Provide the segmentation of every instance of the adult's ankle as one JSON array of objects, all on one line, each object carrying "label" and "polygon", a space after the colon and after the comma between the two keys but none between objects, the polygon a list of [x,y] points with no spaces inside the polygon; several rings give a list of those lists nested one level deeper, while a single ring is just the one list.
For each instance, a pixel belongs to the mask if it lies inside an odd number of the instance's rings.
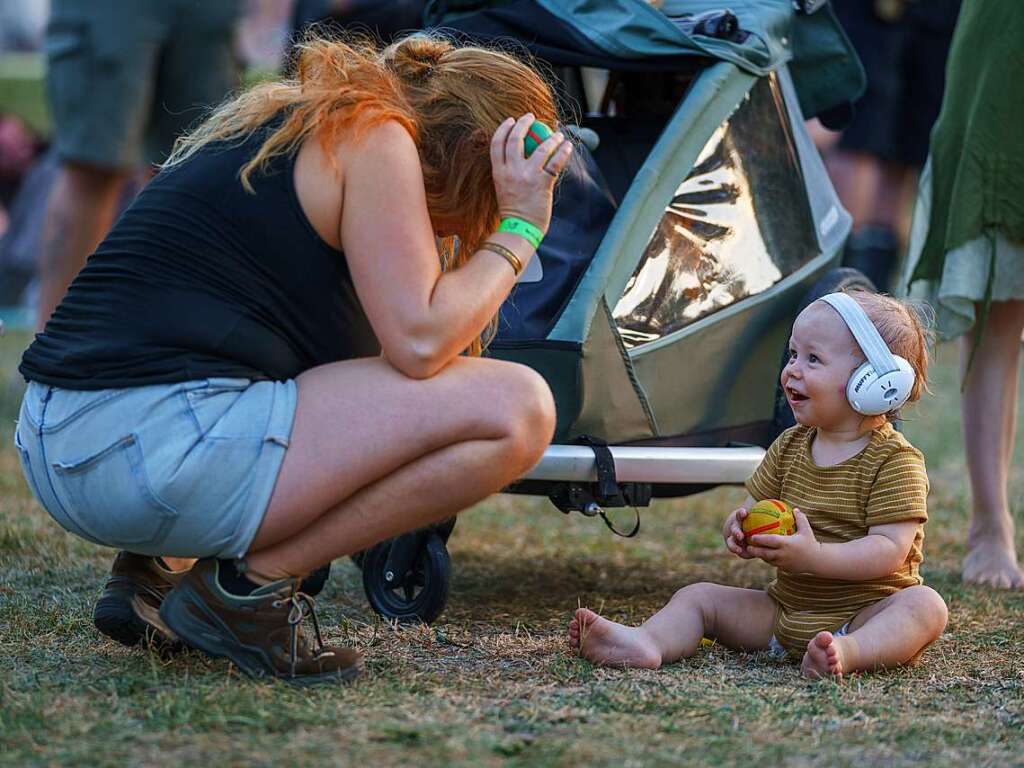
[{"label": "adult's ankle", "polygon": [[996,512],[975,510],[970,521],[968,533],[968,546],[981,541],[1000,541],[1012,547],[1015,539],[1015,528],[1013,520],[1008,511],[1000,511]]}]

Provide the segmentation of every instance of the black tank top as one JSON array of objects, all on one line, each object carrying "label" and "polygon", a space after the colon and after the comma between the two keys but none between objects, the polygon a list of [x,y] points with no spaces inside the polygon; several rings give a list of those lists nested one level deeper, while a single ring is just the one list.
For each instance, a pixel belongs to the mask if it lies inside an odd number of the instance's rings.
[{"label": "black tank top", "polygon": [[253,174],[254,195],[244,191],[238,173],[266,136],[264,128],[239,145],[211,144],[177,167],[161,172],[141,192],[87,262],[45,328],[26,351],[19,369],[26,379],[66,388],[84,390],[127,387],[219,377],[284,380],[319,364],[379,354],[379,345],[357,298],[343,253],[328,246],[316,233],[300,207],[293,181],[295,154],[277,158],[265,174]]}]

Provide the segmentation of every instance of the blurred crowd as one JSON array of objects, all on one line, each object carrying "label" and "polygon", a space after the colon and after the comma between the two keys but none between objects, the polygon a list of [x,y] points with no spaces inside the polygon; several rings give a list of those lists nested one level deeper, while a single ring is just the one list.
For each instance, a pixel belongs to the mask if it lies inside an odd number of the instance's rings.
[{"label": "blurred crowd", "polygon": [[[113,212],[97,210],[97,204],[116,197],[116,207],[122,207],[148,176],[150,166],[169,151],[172,137],[158,136],[157,147],[138,163],[133,172],[105,158],[75,157],[76,148],[64,148],[63,158],[90,164],[88,170],[117,171],[108,173],[84,173],[82,164],[69,167],[57,160],[53,133],[44,136],[35,132],[23,118],[0,107],[0,307],[22,305],[31,313],[47,314],[84,257],[84,253],[47,255],[44,244],[48,204],[50,220],[62,213],[60,203],[63,191],[66,210],[82,211],[82,222],[95,224],[80,231],[71,246],[77,251],[90,250],[112,221]],[[353,21],[385,38],[418,26],[425,0],[216,0],[193,8],[187,12],[208,17],[227,10],[233,16],[229,40],[238,67],[252,72],[273,71],[285,66],[288,42],[300,30],[313,23],[344,27]],[[64,14],[100,14],[85,0],[4,0],[0,5],[0,78],[5,77],[4,61],[23,54],[40,54],[51,58],[54,47],[71,46],[54,28]],[[198,91],[189,95],[194,102],[215,103],[237,84],[237,78],[216,93]],[[53,263],[69,262],[66,274],[56,276],[54,286],[47,286],[47,278],[54,270],[39,270],[39,262]],[[137,110],[150,125],[133,127],[133,132],[151,131],[159,116],[153,107]],[[176,47],[190,44],[170,37],[161,41],[163,58]],[[149,88],[166,75],[157,73],[158,62],[151,63]],[[162,4],[139,1],[127,7],[133,11]],[[124,59],[125,66],[142,68],[141,62]],[[43,272],[42,297],[35,272]],[[47,43],[47,21],[51,24],[52,43]],[[82,67],[82,63],[69,56],[69,66]],[[51,112],[54,108],[52,92],[48,100]]]}]

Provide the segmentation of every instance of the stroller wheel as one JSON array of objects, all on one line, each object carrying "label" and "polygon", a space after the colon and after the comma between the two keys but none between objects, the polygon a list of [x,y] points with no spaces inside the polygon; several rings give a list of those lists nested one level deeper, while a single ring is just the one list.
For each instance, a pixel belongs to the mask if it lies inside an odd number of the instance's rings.
[{"label": "stroller wheel", "polygon": [[[848,267],[837,267],[826,272],[818,279],[803,297],[793,318],[813,302],[830,293],[847,289],[860,289],[876,293],[876,287],[863,273],[856,269]],[[777,375],[775,389],[775,399],[772,441],[784,431],[796,423]],[[781,357],[779,372],[781,377],[782,369],[787,365],[789,358],[789,343],[787,338]]]},{"label": "stroller wheel", "polygon": [[[451,517],[435,525],[430,527],[430,530],[436,532],[442,539],[445,544],[448,540],[456,524],[456,517]],[[363,569],[363,560],[367,550],[363,550],[350,555],[350,559],[359,569]]]},{"label": "stroller wheel", "polygon": [[428,530],[407,534],[378,544],[362,552],[362,567],[364,591],[373,610],[383,617],[404,622],[432,622],[441,614],[447,602],[451,575],[450,559],[443,536],[436,531]]}]

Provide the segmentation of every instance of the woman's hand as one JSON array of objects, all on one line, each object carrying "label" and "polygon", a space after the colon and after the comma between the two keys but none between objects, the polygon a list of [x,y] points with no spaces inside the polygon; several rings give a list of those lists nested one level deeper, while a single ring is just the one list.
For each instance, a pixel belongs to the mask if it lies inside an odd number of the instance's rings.
[{"label": "woman's hand", "polygon": [[760,534],[751,536],[748,543],[747,550],[751,555],[783,570],[796,573],[813,573],[816,569],[817,560],[822,545],[817,541],[810,524],[806,517],[800,510],[795,508],[796,533],[792,535]]},{"label": "woman's hand", "polygon": [[727,517],[723,529],[723,536],[726,545],[730,552],[744,559],[751,559],[755,557],[747,549],[745,537],[740,522],[748,515],[747,507],[740,507],[735,510]]},{"label": "woman's hand", "polygon": [[525,158],[524,139],[535,118],[533,114],[528,113],[517,120],[509,118],[497,128],[491,142],[491,154],[492,172],[500,216],[522,218],[546,232],[550,223],[552,203],[552,191],[558,175],[568,162],[573,146],[560,131],[552,134],[529,157]]}]

